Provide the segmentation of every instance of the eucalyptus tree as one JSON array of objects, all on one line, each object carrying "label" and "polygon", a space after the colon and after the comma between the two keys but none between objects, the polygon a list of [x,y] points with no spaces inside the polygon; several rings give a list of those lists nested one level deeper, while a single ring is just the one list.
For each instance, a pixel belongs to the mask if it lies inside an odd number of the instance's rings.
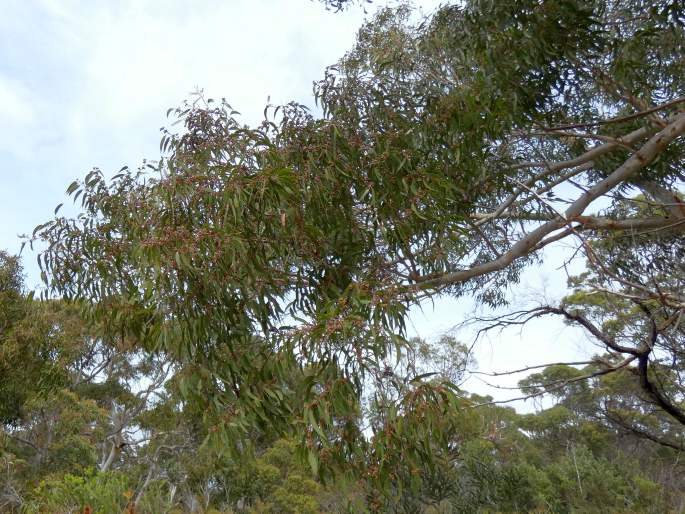
[{"label": "eucalyptus tree", "polygon": [[[410,8],[383,9],[360,29],[356,44],[314,87],[321,116],[296,103],[266,108],[264,121],[255,128],[243,125],[230,105],[197,98],[170,112],[182,129],[162,132],[160,159],[137,170],[125,168],[109,180],[97,168],[66,190],[83,209],[76,218],[58,216],[37,228],[33,237],[49,244],[39,257],[49,293],[80,301],[95,318],[148,350],[170,352],[197,371],[182,384],[184,393],[204,400],[215,446],[239,451],[255,432],[298,433],[314,469],[355,463],[383,480],[392,479],[391,456],[401,451],[406,464],[419,466],[448,450],[444,413],[459,404],[451,384],[418,378],[379,437],[367,442],[359,426],[359,401],[368,377],[403,350],[407,309],[428,299],[470,294],[486,305],[504,305],[507,289],[546,246],[562,241],[587,252],[592,240],[620,234],[627,240],[645,231],[681,239],[685,218],[681,193],[685,124],[682,46],[685,20],[682,3],[596,0],[498,2],[475,0],[442,6],[431,17],[416,21]],[[653,208],[648,211],[618,208],[631,203],[639,192]]]}]

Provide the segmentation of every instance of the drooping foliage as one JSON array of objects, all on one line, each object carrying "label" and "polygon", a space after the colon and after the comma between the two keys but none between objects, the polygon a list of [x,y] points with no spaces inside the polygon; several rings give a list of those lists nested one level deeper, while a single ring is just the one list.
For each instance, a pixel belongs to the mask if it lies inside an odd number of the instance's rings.
[{"label": "drooping foliage", "polygon": [[[266,108],[264,121],[257,127],[244,126],[228,103],[198,99],[170,112],[183,128],[162,133],[160,161],[136,171],[125,168],[109,180],[97,169],[67,189],[83,211],[73,218],[59,216],[37,228],[34,237],[49,244],[40,258],[49,294],[80,302],[105,333],[119,334],[137,348],[168,356],[183,366],[178,392],[202,411],[212,447],[239,453],[259,438],[296,437],[312,469],[323,477],[331,470],[366,470],[387,498],[405,493],[393,490],[400,454],[404,474],[448,461],[459,411],[466,407],[453,383],[416,374],[394,392],[375,437],[366,438],[359,416],[371,384],[384,373],[388,362],[407,354],[406,319],[408,308],[443,295],[471,294],[487,306],[504,306],[507,289],[546,246],[563,240],[587,255],[591,273],[615,277],[610,287],[586,277],[580,287],[603,287],[612,298],[634,294],[625,285],[636,280],[619,269],[640,273],[630,259],[661,263],[670,291],[665,295],[643,276],[639,309],[655,312],[643,299],[659,303],[663,319],[678,320],[684,306],[677,254],[667,252],[666,237],[681,243],[685,217],[681,193],[685,123],[682,46],[685,16],[680,2],[574,0],[562,2],[476,0],[442,7],[429,19],[417,20],[409,8],[383,9],[360,29],[355,47],[316,84],[317,115],[297,104]],[[635,365],[648,398],[658,398],[648,388],[663,358],[653,343],[632,348],[634,359],[619,367],[611,358],[603,363],[602,374]],[[683,399],[674,392],[657,406],[677,422]],[[669,331],[676,334],[670,355],[682,364],[682,324]],[[625,346],[599,337],[599,343],[619,355]],[[602,240],[612,241],[600,260],[593,248]],[[649,208],[633,208],[639,192]]]}]

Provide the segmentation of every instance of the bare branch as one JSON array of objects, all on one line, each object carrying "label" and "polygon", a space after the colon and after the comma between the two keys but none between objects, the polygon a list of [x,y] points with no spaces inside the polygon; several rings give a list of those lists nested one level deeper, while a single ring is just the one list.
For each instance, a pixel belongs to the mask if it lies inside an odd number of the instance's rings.
[{"label": "bare branch", "polygon": [[469,371],[470,374],[490,376],[495,377],[504,376],[521,373],[537,369],[546,368],[552,366],[565,366],[588,365],[598,362],[595,360],[588,360],[586,361],[562,362],[558,362],[543,364],[528,366],[518,369],[500,372],[489,372]]},{"label": "bare branch", "polygon": [[648,376],[649,356],[649,352],[646,352],[639,356],[638,367],[638,374],[640,379],[640,383],[643,390],[648,393],[658,406],[682,424],[685,425],[685,411],[677,406],[658,389],[651,381]]},{"label": "bare branch", "polygon": [[[571,384],[615,372],[627,366],[637,358],[636,356],[630,356],[616,365],[610,366],[588,374],[580,376],[553,382],[549,384],[554,386],[537,392],[526,395],[505,400],[496,400],[472,405],[471,408],[481,407],[490,405],[510,403],[516,401],[523,401],[548,394],[561,389]],[[541,383],[540,388],[546,385]]]},{"label": "bare branch", "polygon": [[680,451],[685,451],[685,446],[682,445],[675,442],[666,440],[657,436],[623,420],[605,407],[603,413],[606,419],[638,437],[649,440],[663,446],[668,447]]},{"label": "bare branch", "polygon": [[552,131],[561,130],[565,130],[590,127],[623,122],[643,117],[656,112],[667,109],[675,105],[685,102],[685,97],[680,97],[673,100],[657,106],[628,115],[612,118],[605,120],[600,120],[593,122],[574,124],[555,126],[557,127],[545,127],[544,130]]},{"label": "bare branch", "polygon": [[449,273],[436,277],[430,276],[418,279],[416,285],[409,286],[417,289],[423,289],[448,284],[456,284],[464,282],[472,278],[502,270],[518,259],[529,254],[545,236],[563,227],[569,220],[573,220],[582,215],[584,211],[595,199],[599,198],[649,164],[673,141],[685,133],[685,114],[679,114],[674,121],[647,141],[641,148],[612,173],[589,189],[573,202],[564,213],[564,218],[558,218],[547,222],[532,231],[513,245],[510,250],[497,259],[465,270]]}]

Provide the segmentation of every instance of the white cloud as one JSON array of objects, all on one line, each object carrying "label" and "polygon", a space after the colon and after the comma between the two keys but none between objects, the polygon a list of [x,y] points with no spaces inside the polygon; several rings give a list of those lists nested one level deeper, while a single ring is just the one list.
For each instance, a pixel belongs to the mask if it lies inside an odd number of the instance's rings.
[{"label": "white cloud", "polygon": [[4,123],[23,125],[30,123],[34,118],[34,111],[31,105],[30,95],[26,89],[19,83],[6,77],[0,76],[0,116],[4,121]]},{"label": "white cloud", "polygon": [[[214,98],[226,97],[248,123],[259,119],[268,96],[275,102],[294,100],[311,103],[311,82],[322,77],[324,67],[339,58],[351,45],[364,14],[358,9],[336,14],[326,11],[320,3],[309,0],[197,0],[192,2],[151,0],[38,0],[4,0],[0,28],[0,204],[0,248],[18,249],[17,233],[29,233],[33,227],[49,218],[55,205],[63,200],[64,187],[96,165],[108,172],[158,155],[158,128],[165,123],[166,108],[180,104],[197,86]],[[35,281],[36,272],[30,258],[27,263],[30,280]]]},{"label": "white cloud", "polygon": [[98,123],[129,124],[150,116],[159,116],[167,107],[176,105],[198,86],[214,97],[225,97],[238,109],[252,119],[260,112],[269,95],[285,102],[295,96],[305,100],[309,95],[311,81],[322,76],[323,67],[333,62],[352,43],[355,30],[360,21],[359,15],[333,15],[324,11],[320,5],[304,2],[243,1],[223,2],[206,0],[192,3],[193,8],[153,1],[118,2],[115,10],[108,4],[102,4],[79,20],[78,31],[87,43],[83,49],[81,87],[78,104],[84,115],[97,117]]}]

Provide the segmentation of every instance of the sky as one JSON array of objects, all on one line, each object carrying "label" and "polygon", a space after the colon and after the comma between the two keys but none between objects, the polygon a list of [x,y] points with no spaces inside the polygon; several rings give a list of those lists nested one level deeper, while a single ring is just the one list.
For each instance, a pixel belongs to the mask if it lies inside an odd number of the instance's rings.
[{"label": "sky", "polygon": [[[356,32],[367,15],[360,6],[335,14],[315,0],[3,0],[0,26],[0,248],[18,254],[21,234],[29,234],[35,226],[52,218],[54,207],[65,200],[65,188],[96,166],[111,175],[125,165],[136,167],[146,158],[154,160],[159,156],[159,130],[166,122],[166,109],[177,106],[199,88],[210,98],[226,98],[248,124],[260,121],[266,101],[277,104],[293,100],[313,107],[312,83],[353,45]],[[521,330],[509,330],[480,342],[473,350],[481,371],[501,371],[554,361],[584,359],[593,353],[583,335],[555,320],[540,320]],[[430,339],[451,331],[475,309],[471,298],[441,299],[411,314],[411,333]],[[564,294],[566,278],[564,271],[545,264],[528,269],[512,297],[514,306],[543,299],[558,300]],[[500,399],[518,396],[518,392],[492,389],[474,377],[465,384],[468,389]],[[24,251],[24,262],[29,288],[40,286],[34,254]],[[560,247],[548,249],[544,262],[561,262],[565,252]],[[461,330],[454,334],[466,343],[472,342],[473,330]],[[416,5],[430,13],[439,1],[415,1]],[[520,376],[497,379],[500,386],[513,386]],[[518,402],[516,407],[527,411],[536,404]],[[376,7],[366,6],[369,16]]]}]

